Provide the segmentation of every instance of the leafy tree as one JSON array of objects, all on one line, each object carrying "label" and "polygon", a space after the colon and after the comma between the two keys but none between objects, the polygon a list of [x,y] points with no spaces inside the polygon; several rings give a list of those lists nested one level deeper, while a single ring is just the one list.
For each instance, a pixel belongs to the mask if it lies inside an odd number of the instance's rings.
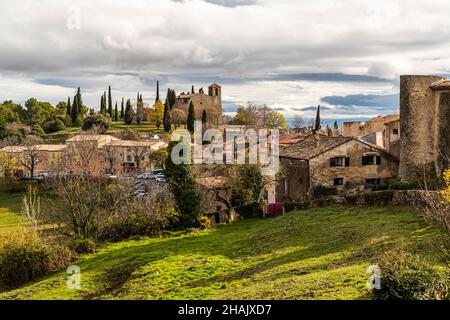
[{"label": "leafy tree", "polygon": [[165,167],[165,162],[168,156],[168,153],[167,148],[162,148],[152,152],[150,155],[150,162],[154,164],[157,168],[164,169]]},{"label": "leafy tree", "polygon": [[[177,165],[173,163],[171,155],[173,148],[179,143],[185,143],[183,142],[170,142],[167,152],[167,156],[165,164],[165,174],[166,176],[177,203],[177,209],[180,215],[179,224],[184,227],[193,227],[198,225],[198,219],[200,214],[197,210],[200,208],[201,196],[196,186],[195,173],[194,168],[192,164],[181,164]],[[189,150],[190,153],[189,145],[186,142],[185,150]]]},{"label": "leafy tree", "polygon": [[274,128],[283,128],[283,129],[287,128],[287,124],[284,115],[279,112],[275,111],[270,111],[267,116],[265,127]]},{"label": "leafy tree", "polygon": [[126,124],[128,125],[132,124],[133,120],[134,114],[131,103],[130,99],[128,99],[126,105],[125,114],[124,119]]},{"label": "leafy tree", "polygon": [[189,132],[193,133],[195,129],[195,111],[193,102],[191,100],[188,111],[187,124],[187,128],[189,131]]},{"label": "leafy tree", "polygon": [[170,113],[171,117],[171,121],[175,128],[176,129],[180,126],[186,124],[187,118],[186,112],[181,109],[175,108],[177,109],[173,109]]},{"label": "leafy tree", "polygon": [[85,131],[91,130],[95,128],[99,132],[103,134],[106,133],[110,125],[111,121],[107,116],[100,114],[94,114],[94,115],[86,117],[83,123],[82,130]]},{"label": "leafy tree", "polygon": [[108,91],[108,114],[109,114],[112,119],[113,117],[113,106],[112,101],[111,86],[109,86]]},{"label": "leafy tree", "polygon": [[168,101],[168,99],[166,99],[166,101],[164,105],[164,120],[163,118],[164,131],[169,132],[170,132],[171,128],[171,124],[170,107]]},{"label": "leafy tree", "polygon": [[231,195],[231,205],[236,207],[253,206],[259,206],[261,199],[261,194],[265,185],[265,181],[261,173],[260,168],[256,165],[239,165],[233,167],[230,171],[227,181],[227,187],[229,188]]},{"label": "leafy tree", "polygon": [[261,122],[262,117],[258,106],[250,103],[244,106],[240,106],[237,110],[235,117],[233,119],[233,124],[239,125],[256,126],[260,124]]},{"label": "leafy tree", "polygon": [[49,121],[44,124],[44,128],[45,133],[52,133],[64,130],[66,129],[66,127],[64,123],[61,119],[57,119],[55,120]]},{"label": "leafy tree", "polygon": [[154,108],[149,114],[147,121],[152,124],[154,124],[157,128],[159,130],[162,123],[163,123],[164,117],[165,107],[161,100],[157,100],[155,104]]}]

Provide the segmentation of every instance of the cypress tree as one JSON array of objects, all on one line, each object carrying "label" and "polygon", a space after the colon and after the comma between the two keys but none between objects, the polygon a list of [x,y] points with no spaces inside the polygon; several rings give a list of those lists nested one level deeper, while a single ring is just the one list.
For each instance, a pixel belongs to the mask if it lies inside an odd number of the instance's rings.
[{"label": "cypress tree", "polygon": [[172,110],[176,103],[176,93],[174,89],[169,89],[169,102],[170,110]]},{"label": "cypress tree", "polygon": [[164,129],[166,132],[170,132],[171,128],[171,123],[170,108],[169,103],[167,97],[164,106],[164,114],[163,123]]},{"label": "cypress tree", "polygon": [[126,124],[131,124],[133,120],[133,112],[131,103],[130,99],[128,99],[126,105],[125,114],[124,119]]},{"label": "cypress tree", "polygon": [[116,100],[114,114],[114,118],[115,122],[118,122],[118,105]]},{"label": "cypress tree", "polygon": [[156,103],[159,99],[159,81],[157,81],[157,85],[156,94],[155,105]]},{"label": "cypress tree", "polygon": [[317,132],[321,129],[320,121],[321,123],[320,114],[320,104],[317,109],[317,111],[315,123],[314,131]]},{"label": "cypress tree", "polygon": [[120,116],[123,120],[125,115],[124,106],[124,97],[122,97],[121,106],[121,112]]},{"label": "cypress tree", "polygon": [[192,85],[191,92],[191,94],[195,94],[194,85]]},{"label": "cypress tree", "polygon": [[103,116],[104,112],[104,98],[103,93],[101,97],[100,108],[100,112]]},{"label": "cypress tree", "polygon": [[78,100],[77,102],[78,97],[79,96],[75,95],[71,111],[72,124],[75,124],[78,116]]},{"label": "cypress tree", "polygon": [[69,115],[71,115],[71,111],[72,107],[71,106],[71,102],[70,97],[68,97],[67,108],[66,114]]},{"label": "cypress tree", "polygon": [[108,91],[108,112],[111,118],[113,118],[113,108],[112,101],[111,86],[109,86]]},{"label": "cypress tree", "polygon": [[191,101],[189,106],[188,113],[187,124],[187,128],[189,131],[189,132],[193,133],[195,129],[195,111],[193,102]]}]

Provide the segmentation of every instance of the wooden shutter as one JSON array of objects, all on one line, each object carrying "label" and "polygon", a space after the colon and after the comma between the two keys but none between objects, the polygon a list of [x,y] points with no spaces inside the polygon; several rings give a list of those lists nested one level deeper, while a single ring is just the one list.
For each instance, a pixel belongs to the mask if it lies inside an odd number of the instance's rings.
[{"label": "wooden shutter", "polygon": [[381,165],[381,156],[377,156],[376,159],[376,163],[377,165]]},{"label": "wooden shutter", "polygon": [[348,167],[350,166],[350,159],[351,158],[347,157],[345,159],[345,166]]}]

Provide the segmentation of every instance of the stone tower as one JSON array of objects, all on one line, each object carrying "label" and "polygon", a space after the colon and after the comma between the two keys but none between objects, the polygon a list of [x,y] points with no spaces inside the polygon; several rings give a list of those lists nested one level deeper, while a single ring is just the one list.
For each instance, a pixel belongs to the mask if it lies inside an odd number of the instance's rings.
[{"label": "stone tower", "polygon": [[440,175],[447,164],[445,159],[445,155],[450,156],[450,82],[443,77],[429,76],[405,75],[400,77],[400,130],[402,134],[401,143],[399,177],[405,180],[410,180],[421,179],[426,172],[429,178],[431,174]]}]

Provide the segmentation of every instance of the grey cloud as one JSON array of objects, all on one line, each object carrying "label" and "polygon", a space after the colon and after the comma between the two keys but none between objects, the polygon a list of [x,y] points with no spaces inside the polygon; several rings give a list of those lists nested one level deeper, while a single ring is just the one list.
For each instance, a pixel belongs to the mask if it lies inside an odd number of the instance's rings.
[{"label": "grey cloud", "polygon": [[327,103],[331,105],[343,106],[347,107],[358,106],[369,107],[375,109],[395,109],[399,107],[399,95],[397,94],[384,95],[364,94],[354,94],[356,95],[338,96],[328,96],[321,98],[321,102]]}]

